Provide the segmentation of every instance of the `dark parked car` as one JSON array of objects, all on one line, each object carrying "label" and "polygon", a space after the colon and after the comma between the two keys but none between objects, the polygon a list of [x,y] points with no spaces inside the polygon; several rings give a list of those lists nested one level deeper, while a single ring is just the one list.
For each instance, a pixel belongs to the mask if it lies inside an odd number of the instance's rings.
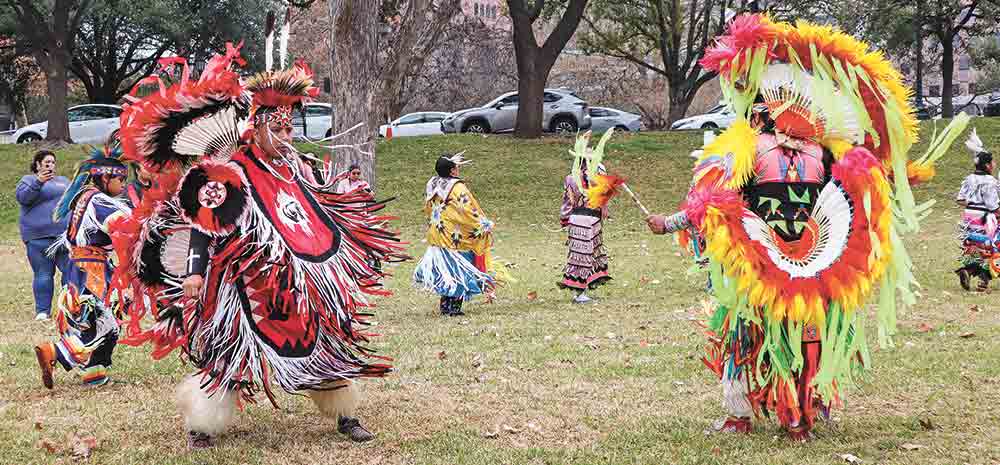
[{"label": "dark parked car", "polygon": [[940,107],[933,105],[924,104],[914,104],[914,111],[915,115],[918,120],[927,120],[931,119],[940,114]]},{"label": "dark parked car", "polygon": [[987,103],[984,107],[983,112],[983,116],[992,117],[1000,116],[1000,93],[994,92]]}]

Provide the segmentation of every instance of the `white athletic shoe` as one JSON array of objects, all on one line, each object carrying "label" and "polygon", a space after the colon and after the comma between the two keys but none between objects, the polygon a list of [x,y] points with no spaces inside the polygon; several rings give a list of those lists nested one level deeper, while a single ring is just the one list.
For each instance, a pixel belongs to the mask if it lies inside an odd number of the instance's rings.
[{"label": "white athletic shoe", "polygon": [[49,318],[49,316],[47,314],[43,313],[38,313],[34,319],[37,321],[41,321],[48,320]]}]

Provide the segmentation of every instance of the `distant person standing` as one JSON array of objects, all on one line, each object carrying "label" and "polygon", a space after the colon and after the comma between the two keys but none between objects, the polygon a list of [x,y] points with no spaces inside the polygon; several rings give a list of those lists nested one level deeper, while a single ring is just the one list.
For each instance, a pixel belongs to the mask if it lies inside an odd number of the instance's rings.
[{"label": "distant person standing", "polygon": [[963,180],[960,190],[956,197],[957,203],[964,208],[959,226],[961,245],[961,252],[959,260],[962,266],[954,272],[959,276],[960,285],[967,291],[973,290],[969,281],[974,277],[980,280],[976,291],[983,292],[989,290],[990,282],[1000,269],[998,243],[1000,236],[997,215],[1000,210],[1000,181],[994,176],[995,164],[992,153],[986,150],[974,128],[965,145],[973,152],[974,171]]},{"label": "distant person standing", "polygon": [[135,177],[133,181],[129,183],[125,190],[125,197],[127,202],[132,209],[138,208],[145,192],[152,188],[153,180],[153,175],[141,164],[135,163]]},{"label": "distant person standing", "polygon": [[348,170],[347,176],[341,179],[337,184],[334,191],[339,194],[347,193],[359,189],[370,190],[370,186],[369,183],[361,178],[361,172],[360,167],[356,164],[351,164]]},{"label": "distant person standing", "polygon": [[54,275],[57,267],[62,274],[63,285],[66,281],[66,266],[68,262],[68,256],[65,250],[60,250],[51,258],[45,251],[55,243],[67,228],[67,220],[53,221],[53,213],[58,203],[69,185],[69,180],[63,176],[56,176],[56,156],[52,151],[42,150],[35,154],[30,166],[31,174],[22,177],[16,187],[16,198],[20,206],[19,224],[21,237],[26,247],[27,255],[33,274],[33,290],[36,312],[35,320],[44,320],[50,317],[54,288]]}]

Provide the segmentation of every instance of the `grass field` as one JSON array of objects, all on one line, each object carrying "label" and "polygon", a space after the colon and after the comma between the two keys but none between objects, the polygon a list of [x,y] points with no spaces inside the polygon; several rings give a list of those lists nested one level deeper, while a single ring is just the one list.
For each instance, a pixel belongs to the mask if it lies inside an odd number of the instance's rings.
[{"label": "grass field", "polygon": [[[698,325],[704,275],[688,275],[689,263],[669,237],[649,235],[639,211],[624,199],[614,200],[605,233],[614,281],[595,293],[600,302],[589,306],[571,306],[568,294],[554,287],[564,260],[564,233],[557,227],[562,178],[570,169],[569,139],[521,141],[506,137],[451,136],[395,140],[379,145],[379,197],[398,197],[390,206],[414,257],[423,254],[422,190],[438,153],[467,149],[474,163],[462,171],[483,206],[498,222],[496,254],[513,263],[518,282],[501,289],[496,304],[473,303],[466,306],[467,317],[448,320],[437,315],[437,297],[415,291],[408,285],[414,262],[401,264],[387,283],[397,294],[379,301],[380,351],[395,358],[396,372],[387,379],[365,382],[366,399],[360,415],[378,436],[374,442],[355,446],[336,433],[335,421],[318,416],[308,399],[280,395],[280,411],[263,404],[249,407],[215,449],[188,454],[172,399],[173,387],[189,369],[174,355],[154,364],[146,348],[118,347],[111,386],[85,389],[74,375],[59,372],[53,392],[41,389],[31,345],[55,334],[52,322],[32,322],[31,275],[17,233],[13,186],[27,168],[30,152],[21,146],[0,146],[0,276],[0,464],[70,463],[76,461],[60,443],[68,434],[93,435],[98,441],[91,463],[197,464],[723,464],[838,464],[847,453],[871,464],[998,464],[1000,460],[1000,310],[990,294],[963,294],[954,277],[956,207],[952,199],[971,162],[959,143],[940,165],[937,179],[917,194],[939,202],[921,232],[907,239],[923,289],[918,303],[901,315],[894,348],[879,349],[872,339],[874,365],[867,379],[846,394],[846,407],[816,429],[817,439],[807,444],[789,444],[773,420],[758,421],[756,433],[746,436],[706,436],[702,430],[722,414],[719,384],[700,362],[704,340]],[[689,184],[689,153],[701,141],[700,133],[651,133],[616,137],[610,147],[607,165],[629,177],[631,186],[653,210],[672,212]],[[1000,151],[1000,119],[974,120],[987,146]],[[77,146],[62,151],[62,171],[82,151]],[[39,446],[40,440],[58,444],[54,453]],[[923,127],[927,140],[933,127]]]}]

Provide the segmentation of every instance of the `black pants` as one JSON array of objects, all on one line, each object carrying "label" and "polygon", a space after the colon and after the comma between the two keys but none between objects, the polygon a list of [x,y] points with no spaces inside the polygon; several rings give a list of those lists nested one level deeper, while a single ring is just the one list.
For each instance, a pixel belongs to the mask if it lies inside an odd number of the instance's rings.
[{"label": "black pants", "polygon": [[464,299],[461,297],[454,297],[442,296],[440,300],[440,310],[443,315],[448,315],[461,313],[461,309]]},{"label": "black pants", "polygon": [[975,277],[984,282],[988,283],[991,281],[992,277],[989,271],[980,266],[973,264],[969,264],[959,270],[965,269],[971,277]]}]

